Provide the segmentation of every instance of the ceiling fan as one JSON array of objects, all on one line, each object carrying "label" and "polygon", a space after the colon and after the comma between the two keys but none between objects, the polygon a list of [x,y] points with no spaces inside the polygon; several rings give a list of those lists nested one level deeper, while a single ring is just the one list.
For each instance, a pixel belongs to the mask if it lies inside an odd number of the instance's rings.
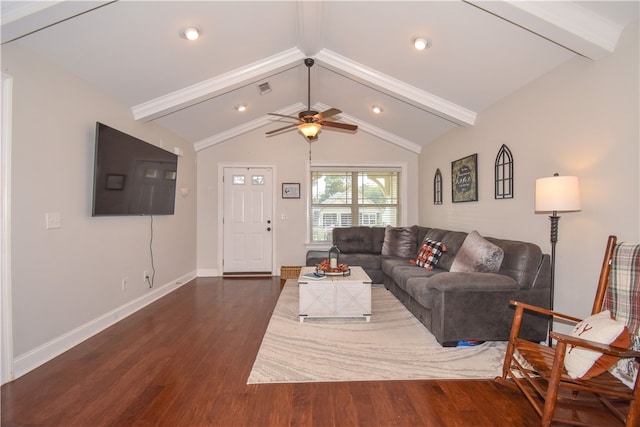
[{"label": "ceiling fan", "polygon": [[299,113],[297,117],[274,113],[267,114],[296,120],[296,122],[280,128],[267,132],[266,135],[271,135],[295,127],[311,142],[318,139],[318,134],[323,126],[343,129],[353,131],[357,130],[357,125],[334,122],[325,120],[326,119],[343,112],[335,107],[322,112],[312,111],[310,105],[310,72],[311,68],[314,64],[314,59],[305,57],[304,62],[308,69],[308,99],[307,110]]}]

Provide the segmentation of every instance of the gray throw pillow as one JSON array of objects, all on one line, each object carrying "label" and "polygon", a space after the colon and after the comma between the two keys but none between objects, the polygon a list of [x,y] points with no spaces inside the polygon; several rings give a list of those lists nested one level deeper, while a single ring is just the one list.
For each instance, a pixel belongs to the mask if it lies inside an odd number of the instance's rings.
[{"label": "gray throw pillow", "polygon": [[385,230],[385,235],[382,250],[382,255],[394,256],[404,258],[415,258],[417,253],[417,226],[403,227],[397,227],[387,226]]},{"label": "gray throw pillow", "polygon": [[498,273],[503,260],[504,252],[501,248],[485,239],[474,230],[466,237],[451,266],[450,272],[485,272]]}]

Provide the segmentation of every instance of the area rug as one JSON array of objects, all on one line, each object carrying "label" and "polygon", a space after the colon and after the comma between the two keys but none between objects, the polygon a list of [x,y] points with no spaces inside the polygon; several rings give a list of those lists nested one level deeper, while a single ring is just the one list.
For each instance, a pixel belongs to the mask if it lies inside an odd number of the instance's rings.
[{"label": "area rug", "polygon": [[272,315],[248,380],[247,384],[313,382],[437,379],[490,379],[500,375],[506,346],[506,342],[487,342],[478,346],[442,348],[433,335],[383,286],[373,285],[372,290],[372,314],[370,323],[360,319],[308,319],[300,324],[298,316],[298,286],[296,280],[287,280]]}]

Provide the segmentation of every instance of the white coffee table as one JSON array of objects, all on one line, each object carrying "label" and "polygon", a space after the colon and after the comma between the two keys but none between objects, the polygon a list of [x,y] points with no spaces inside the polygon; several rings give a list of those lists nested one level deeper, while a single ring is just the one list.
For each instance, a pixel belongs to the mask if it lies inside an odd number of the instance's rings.
[{"label": "white coffee table", "polygon": [[298,279],[299,289],[299,317],[301,324],[306,318],[317,317],[363,317],[370,322],[371,312],[371,280],[364,270],[358,266],[352,266],[350,276],[329,276],[320,280],[307,279],[302,275],[315,272],[315,267],[303,267]]}]

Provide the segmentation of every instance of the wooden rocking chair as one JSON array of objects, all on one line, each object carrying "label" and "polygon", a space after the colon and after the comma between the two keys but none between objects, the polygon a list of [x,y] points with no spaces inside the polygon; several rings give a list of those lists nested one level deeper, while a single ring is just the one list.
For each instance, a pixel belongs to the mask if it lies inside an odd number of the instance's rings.
[{"label": "wooden rocking chair", "polygon": [[[592,426],[598,423],[608,426],[618,424],[634,427],[640,426],[640,402],[639,375],[625,384],[618,376],[607,371],[590,379],[576,379],[569,376],[565,366],[566,348],[585,348],[622,359],[635,365],[636,370],[640,361],[640,352],[598,343],[551,331],[551,336],[557,343],[555,347],[523,340],[518,337],[524,311],[529,310],[573,323],[579,323],[580,319],[519,302],[511,301],[516,308],[503,368],[502,376],[495,379],[500,383],[522,392],[532,405],[541,418],[541,426],[549,426],[553,422],[582,426]],[[639,333],[640,313],[616,313],[617,308],[635,304],[616,304],[616,292],[612,290],[619,284],[609,282],[622,281],[617,273],[615,279],[610,280],[612,267],[617,268],[615,255],[620,247],[627,244],[616,245],[616,237],[610,235],[605,253],[592,314],[600,313],[603,309],[610,309],[615,319],[630,319],[629,331],[633,336]],[[628,302],[635,300],[638,307],[640,294],[640,271],[635,270],[635,274],[622,274],[627,283],[621,285],[635,287],[635,295]],[[635,268],[640,267],[640,246],[631,246],[635,259]]]}]

